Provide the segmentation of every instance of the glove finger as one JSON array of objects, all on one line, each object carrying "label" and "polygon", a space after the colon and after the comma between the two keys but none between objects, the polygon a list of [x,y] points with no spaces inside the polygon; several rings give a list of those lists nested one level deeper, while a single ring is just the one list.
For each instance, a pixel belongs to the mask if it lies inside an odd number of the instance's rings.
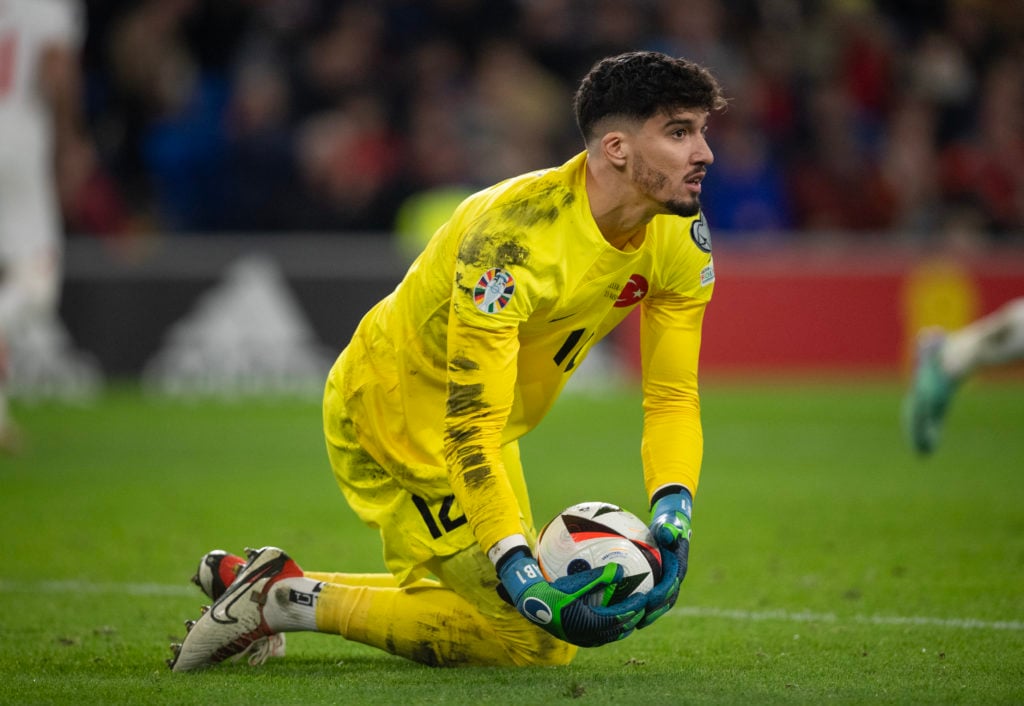
[{"label": "glove finger", "polygon": [[622,623],[620,627],[631,632],[643,619],[645,615],[644,611],[639,611]]},{"label": "glove finger", "polygon": [[680,542],[675,552],[677,564],[678,563],[677,572],[680,582],[685,578],[688,567],[688,557],[690,542],[684,538]]},{"label": "glove finger", "polygon": [[654,605],[648,605],[643,619],[637,628],[646,628],[670,610],[676,603],[679,595],[678,584],[676,584],[677,587],[667,595],[661,603]]},{"label": "glove finger", "polygon": [[637,627],[641,629],[648,627],[672,608],[678,599],[680,585],[686,574],[688,562],[689,541],[683,537],[672,551],[666,547],[662,552],[663,577],[647,595],[645,615]]},{"label": "glove finger", "polygon": [[[582,620],[578,619],[571,621],[576,624],[589,626],[579,638],[591,645],[602,644],[620,639],[624,632],[631,632],[644,616],[645,594],[637,594],[616,605],[604,607],[579,604],[572,607],[581,612],[576,615],[589,614]],[[571,639],[570,642],[583,646],[583,642]]]},{"label": "glove finger", "polygon": [[680,563],[678,552],[666,549],[662,554],[662,578],[654,588],[666,587],[679,575]]},{"label": "glove finger", "polygon": [[[636,626],[630,625],[617,625],[606,630],[604,630],[593,638],[594,646],[618,641],[626,637],[634,632]],[[638,615],[638,619],[642,616]]]},{"label": "glove finger", "polygon": [[658,526],[654,535],[659,546],[673,548],[682,535],[681,530],[673,525],[667,523]]},{"label": "glove finger", "polygon": [[645,613],[642,609],[634,612],[613,616],[612,627],[609,632],[621,633],[624,631],[632,631],[644,618]]},{"label": "glove finger", "polygon": [[613,618],[605,617],[586,621],[586,627],[579,625],[580,629],[567,631],[564,639],[573,644],[583,647],[594,647],[618,640],[624,631],[633,629],[616,622]]},{"label": "glove finger", "polygon": [[641,593],[636,593],[613,605],[607,607],[603,610],[612,610],[617,615],[621,617],[629,613],[643,613],[647,604],[647,598],[645,594]]},{"label": "glove finger", "polygon": [[640,623],[636,627],[639,629],[643,629],[649,626],[668,611],[670,607],[666,604],[663,604],[662,606],[652,611],[648,611],[644,616]]},{"label": "glove finger", "polygon": [[678,583],[679,563],[676,552],[667,550],[662,554],[662,576],[658,582],[647,595],[646,608],[648,612],[658,608],[666,602],[668,597],[674,590],[678,590]]},{"label": "glove finger", "polygon": [[678,592],[680,586],[678,577],[674,575],[670,575],[656,586],[648,595],[645,607],[648,612],[661,606],[669,601],[670,597]]}]

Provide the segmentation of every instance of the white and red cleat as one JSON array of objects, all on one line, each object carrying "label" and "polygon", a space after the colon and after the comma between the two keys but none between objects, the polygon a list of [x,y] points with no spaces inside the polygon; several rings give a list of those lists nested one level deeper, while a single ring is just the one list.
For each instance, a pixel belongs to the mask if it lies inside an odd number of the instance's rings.
[{"label": "white and red cleat", "polygon": [[[250,553],[249,558],[233,580],[197,621],[187,621],[188,634],[180,645],[171,645],[175,656],[167,663],[174,672],[189,671],[209,666],[231,658],[248,655],[249,664],[261,664],[268,656],[280,656],[274,652],[278,647],[282,656],[284,648],[284,635],[270,631],[263,617],[263,609],[273,585],[281,579],[303,576],[302,569],[286,554],[276,547],[265,547]],[[221,568],[226,574],[233,571],[239,557],[216,551],[207,554],[201,563],[196,582],[206,594],[207,588],[203,584],[204,565],[210,568],[209,584],[212,592],[218,581],[223,582]],[[206,561],[212,554],[214,558],[207,566]]]}]

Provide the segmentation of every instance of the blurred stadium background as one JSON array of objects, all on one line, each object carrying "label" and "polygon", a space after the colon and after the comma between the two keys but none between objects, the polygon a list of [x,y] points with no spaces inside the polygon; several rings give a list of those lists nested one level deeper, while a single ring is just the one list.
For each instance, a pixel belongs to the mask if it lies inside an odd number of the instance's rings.
[{"label": "blurred stadium background", "polygon": [[[322,373],[368,306],[394,286],[415,249],[461,195],[517,173],[560,163],[581,149],[569,105],[574,85],[596,58],[641,47],[687,56],[713,68],[732,104],[712,125],[710,139],[717,158],[703,193],[715,247],[718,284],[707,322],[702,366],[706,377],[736,373],[898,376],[905,373],[912,334],[923,324],[962,325],[1024,289],[1024,3],[998,0],[379,0],[88,0],[83,58],[85,116],[99,158],[90,177],[64,207],[68,238],[61,314],[64,328],[22,341],[20,395],[87,393],[108,378],[139,378],[170,392],[319,389]],[[633,329],[626,326],[600,362],[627,376],[634,368]]]},{"label": "blurred stadium background", "polygon": [[[87,0],[83,106],[98,160],[79,191],[64,204],[67,243],[60,321],[11,343],[15,390],[30,452],[3,462],[0,533],[5,539],[0,640],[0,703],[424,703],[516,701],[546,704],[587,694],[588,703],[634,703],[640,678],[651,702],[738,703],[1024,703],[1024,579],[1023,370],[1000,371],[956,404],[943,453],[918,464],[898,433],[899,402],[914,334],[924,324],[959,326],[1024,292],[1024,1],[1007,0]],[[569,102],[576,81],[602,55],[637,48],[660,49],[709,64],[724,84],[732,106],[710,126],[716,160],[703,189],[718,273],[701,352],[707,451],[694,562],[672,640],[651,631],[589,654],[568,670],[537,670],[527,684],[502,671],[423,670],[349,642],[290,635],[290,656],[255,679],[228,668],[200,681],[172,679],[161,663],[200,598],[188,579],[202,551],[275,543],[297,553],[308,568],[380,571],[379,545],[343,504],[328,471],[319,424],[319,398],[327,368],[369,306],[394,287],[418,246],[462,194],[519,172],[561,163],[580,149]],[[639,509],[644,500],[635,467],[640,418],[636,388],[565,399],[524,447],[536,518],[592,495]],[[634,320],[583,365],[573,385],[622,380],[637,370]],[[93,405],[34,402],[87,399],[104,392]]]}]

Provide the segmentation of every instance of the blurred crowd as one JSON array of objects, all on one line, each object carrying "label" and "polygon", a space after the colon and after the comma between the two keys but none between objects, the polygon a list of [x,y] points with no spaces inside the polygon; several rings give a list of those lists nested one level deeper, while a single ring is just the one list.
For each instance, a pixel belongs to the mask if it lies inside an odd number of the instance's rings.
[{"label": "blurred crowd", "polygon": [[717,158],[704,187],[705,210],[718,237],[779,237],[792,232],[839,232],[923,240],[966,229],[999,240],[1024,238],[1024,2],[997,0],[88,0],[85,52],[85,112],[101,165],[68,214],[71,231],[92,234],[312,231],[390,233],[403,205],[424,194],[476,189],[515,174],[563,162],[583,147],[572,117],[571,96],[579,77],[601,56],[633,49],[656,49],[704,63],[717,75],[730,99],[730,109],[713,120],[709,137]]}]

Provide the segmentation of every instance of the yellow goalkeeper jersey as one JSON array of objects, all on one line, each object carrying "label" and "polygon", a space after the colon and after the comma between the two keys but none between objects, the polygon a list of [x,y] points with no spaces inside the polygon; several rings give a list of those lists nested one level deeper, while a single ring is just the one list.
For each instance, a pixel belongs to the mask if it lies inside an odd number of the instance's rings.
[{"label": "yellow goalkeeper jersey", "polygon": [[537,425],[591,348],[639,305],[641,309],[641,346],[644,428],[641,446],[645,486],[649,494],[667,483],[681,483],[696,492],[703,450],[697,379],[702,317],[714,283],[710,241],[703,217],[656,216],[647,226],[643,244],[629,252],[616,249],[605,240],[592,217],[586,190],[586,152],[560,166],[515,177],[468,197],[436,233],[395,290],[367,313],[332,371],[330,380],[341,390],[360,443],[388,473],[414,494],[433,500],[454,494],[484,552],[502,539],[521,532],[520,510],[502,463],[500,449]]}]

